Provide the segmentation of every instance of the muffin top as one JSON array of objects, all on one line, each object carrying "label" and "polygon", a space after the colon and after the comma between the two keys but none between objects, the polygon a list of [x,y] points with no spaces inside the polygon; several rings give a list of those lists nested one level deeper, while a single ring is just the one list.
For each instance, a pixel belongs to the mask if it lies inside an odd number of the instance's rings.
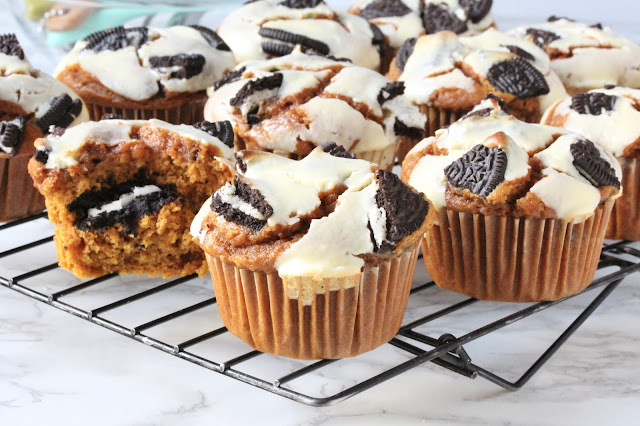
[{"label": "muffin top", "polygon": [[510,31],[512,35],[532,41],[547,51],[552,60],[551,64],[571,94],[583,92],[612,84],[640,88],[640,46],[627,39],[616,34],[609,28],[600,24],[590,25],[552,16],[547,23],[517,28]]},{"label": "muffin top", "polygon": [[640,90],[614,86],[608,86],[603,89],[594,90],[583,94],[579,94],[555,103],[543,116],[542,123],[562,128],[579,133],[602,146],[617,157],[640,157]]},{"label": "muffin top", "polygon": [[205,118],[211,121],[228,120],[233,123],[238,137],[248,149],[263,149],[302,157],[327,140],[331,140],[356,154],[367,151],[380,150],[395,144],[398,137],[408,137],[417,140],[421,139],[426,119],[417,106],[410,103],[403,94],[404,84],[391,82],[379,74],[369,69],[315,55],[307,55],[297,50],[287,56],[262,61],[245,62],[219,82],[209,91],[210,98],[205,108]]},{"label": "muffin top", "polygon": [[384,37],[378,28],[369,24],[365,19],[349,14],[335,11],[322,0],[260,0],[247,3],[227,16],[218,29],[219,34],[229,45],[233,51],[238,62],[281,56],[291,53],[297,44],[305,51],[312,51],[321,55],[348,59],[358,65],[377,70],[380,64],[380,48],[384,41]]},{"label": "muffin top", "polygon": [[88,113],[82,102],[73,91],[50,76],[37,70],[32,67],[14,34],[2,34],[0,38],[0,156],[12,156],[17,154],[23,145],[26,147],[25,141],[32,142],[37,138],[50,132],[53,127],[65,128],[88,120]]},{"label": "muffin top", "polygon": [[229,48],[215,32],[207,28],[195,25],[190,27],[180,26],[165,28],[138,27],[132,28],[117,27],[97,32],[77,42],[72,50],[63,59],[55,71],[55,77],[75,87],[74,83],[80,87],[79,92],[84,98],[85,92],[98,96],[96,85],[109,89],[111,95],[134,101],[144,101],[155,97],[168,98],[181,94],[203,91],[235,65],[235,59]]},{"label": "muffin top", "polygon": [[567,96],[562,84],[550,67],[550,62],[546,53],[532,42],[512,37],[491,28],[480,35],[461,37],[447,31],[408,40],[399,51],[394,61],[397,72],[403,71],[397,80],[405,82],[405,94],[412,102],[450,110],[470,110],[490,93],[499,97],[509,104],[511,108],[542,112],[554,102]]},{"label": "muffin top", "polygon": [[577,222],[587,219],[602,202],[621,195],[621,171],[617,160],[601,147],[581,135],[545,125],[524,123],[506,113],[496,98],[488,98],[466,116],[446,129],[439,130],[435,136],[424,140],[411,151],[403,163],[403,180],[424,193],[437,209],[445,208],[456,211],[489,215],[513,215],[517,217],[554,218]]},{"label": "muffin top", "polygon": [[350,12],[359,15],[378,27],[387,38],[389,45],[395,49],[400,48],[407,39],[446,30],[461,34],[470,35],[480,33],[494,25],[494,21],[491,12],[492,0],[356,0],[351,5]]},{"label": "muffin top", "polygon": [[429,205],[424,196],[404,185],[396,175],[391,172],[376,169],[374,164],[356,158],[334,143],[327,143],[315,149],[310,155],[298,161],[262,151],[245,150],[238,153],[234,180],[213,194],[194,220],[191,232],[206,252],[254,271],[277,271],[280,276],[307,276],[318,278],[353,276],[360,274],[365,261],[376,262],[414,247],[428,225]]}]

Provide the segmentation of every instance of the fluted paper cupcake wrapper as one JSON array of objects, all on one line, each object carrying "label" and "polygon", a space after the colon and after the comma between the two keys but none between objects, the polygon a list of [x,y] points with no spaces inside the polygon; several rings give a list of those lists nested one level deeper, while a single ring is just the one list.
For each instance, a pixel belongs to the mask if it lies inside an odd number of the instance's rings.
[{"label": "fluted paper cupcake wrapper", "polygon": [[39,212],[45,209],[45,204],[44,199],[35,187],[32,179],[28,173],[27,168],[31,155],[19,155],[11,158],[0,158],[0,222],[8,221],[28,216]]},{"label": "fluted paper cupcake wrapper", "polygon": [[[427,120],[425,137],[435,136],[436,131],[455,122],[470,111],[456,111],[440,109],[433,107],[427,107],[426,110]],[[412,148],[409,148],[408,152]]]},{"label": "fluted paper cupcake wrapper", "polygon": [[615,202],[611,215],[611,219],[606,234],[606,238],[613,239],[640,240],[640,160],[633,158],[618,158],[622,169],[622,183],[623,193]]},{"label": "fluted paper cupcake wrapper", "polygon": [[134,120],[140,120],[157,119],[174,124],[194,124],[204,120],[203,116],[206,99],[195,99],[187,103],[170,108],[158,109],[135,109],[114,107],[90,103],[86,103],[92,121],[99,121],[104,114],[116,114],[121,116],[125,119]]},{"label": "fluted paper cupcake wrapper", "polygon": [[358,158],[374,163],[378,165],[380,169],[389,170],[393,168],[395,162],[397,146],[396,145],[392,145],[381,150],[377,150],[363,151],[356,154]]},{"label": "fluted paper cupcake wrapper", "polygon": [[282,356],[301,359],[332,359],[354,356],[371,350],[391,340],[400,328],[407,304],[419,249],[418,244],[414,248],[377,266],[365,265],[363,273],[358,276],[314,280],[306,277],[281,277],[276,273],[252,272],[206,254],[209,266],[221,317],[227,329],[257,350]]},{"label": "fluted paper cupcake wrapper", "polygon": [[555,300],[580,292],[589,285],[595,274],[601,253],[604,236],[614,201],[610,200],[597,208],[593,216],[583,222],[573,224],[565,220],[521,218],[452,212],[442,208],[438,215],[438,223],[425,236],[422,243],[425,266],[436,284],[442,288],[465,294],[478,299],[515,302],[526,302]]}]

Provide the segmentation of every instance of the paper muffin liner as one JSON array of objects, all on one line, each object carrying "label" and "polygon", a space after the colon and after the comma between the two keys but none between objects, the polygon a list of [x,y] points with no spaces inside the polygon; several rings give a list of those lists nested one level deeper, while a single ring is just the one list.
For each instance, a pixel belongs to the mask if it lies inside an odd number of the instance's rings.
[{"label": "paper muffin liner", "polygon": [[640,160],[633,158],[623,158],[618,158],[622,171],[622,182],[623,194],[616,200],[611,214],[611,218],[606,233],[606,238],[611,239],[640,240]]},{"label": "paper muffin liner", "polygon": [[32,155],[23,155],[19,154],[9,158],[0,158],[0,222],[13,220],[28,216],[39,212],[45,209],[45,205],[44,198],[34,186],[33,181],[28,172],[27,165]]},{"label": "paper muffin liner", "polygon": [[419,249],[417,242],[415,247],[376,266],[365,264],[363,272],[359,275],[340,278],[313,279],[308,277],[281,277],[276,273],[253,272],[207,254],[207,258],[221,317],[228,330],[257,350],[282,356],[301,359],[331,359],[355,356],[373,349],[391,340],[400,328],[407,304]]},{"label": "paper muffin liner", "polygon": [[595,275],[601,252],[605,232],[615,200],[609,200],[597,208],[592,217],[580,223],[571,223],[565,220],[553,219],[517,218],[506,216],[486,216],[481,214],[461,213],[442,209],[438,213],[438,224],[425,234],[422,244],[425,265],[429,273],[438,286],[483,300],[518,302],[527,302],[555,300],[580,292],[589,285]]},{"label": "paper muffin liner", "polygon": [[389,170],[393,168],[395,162],[397,146],[396,144],[387,147],[381,150],[374,150],[358,152],[356,155],[359,158],[364,160],[369,161],[378,165],[380,169]]},{"label": "paper muffin liner", "polygon": [[204,106],[206,102],[206,96],[203,100],[195,97],[187,103],[170,108],[156,109],[150,108],[146,109],[142,108],[137,109],[133,108],[125,108],[85,102],[89,112],[91,120],[95,121],[99,121],[104,114],[116,114],[121,116],[125,119],[136,120],[158,119],[173,124],[194,124],[204,120]]},{"label": "paper muffin liner", "polygon": [[425,111],[427,116],[426,131],[425,137],[434,136],[436,131],[455,122],[468,113],[470,111],[455,111],[436,108],[427,106]]}]

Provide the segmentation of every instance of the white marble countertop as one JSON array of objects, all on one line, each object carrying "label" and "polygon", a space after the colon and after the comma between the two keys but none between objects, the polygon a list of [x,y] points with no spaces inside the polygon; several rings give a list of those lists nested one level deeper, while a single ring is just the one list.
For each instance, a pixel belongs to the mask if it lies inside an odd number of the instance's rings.
[{"label": "white marble countertop", "polygon": [[[267,425],[330,424],[370,425],[383,424],[581,424],[638,424],[640,417],[640,275],[629,276],[595,313],[524,388],[512,394],[482,379],[470,380],[430,363],[423,365],[337,405],[323,409],[304,406],[215,373],[166,354],[0,286],[0,425],[56,424],[263,424]],[[465,347],[475,362],[515,380],[564,329],[596,294],[580,296]],[[128,310],[126,306],[110,314],[112,318],[140,322],[213,295],[207,280],[197,280],[169,298],[151,300]],[[532,20],[547,16],[547,10],[580,18],[595,16],[599,20],[620,25],[621,31],[635,37],[638,31],[621,17],[638,17],[637,8],[616,17],[600,2],[582,2],[579,10],[552,1],[537,1]],[[446,331],[459,335],[513,309],[513,305],[482,304],[434,325],[427,331],[436,336]],[[85,307],[98,307],[105,298],[115,299],[149,287],[149,279],[122,279],[101,287],[98,291],[77,294],[69,300]],[[398,353],[384,352],[346,364],[324,378],[328,385],[319,392],[336,393],[336,377],[348,381],[377,368]],[[211,329],[218,318],[205,312],[170,329],[156,331],[163,337],[179,341]],[[35,251],[38,256],[0,260],[0,275],[14,273],[32,262],[44,264],[55,261],[52,244],[47,244]],[[419,304],[438,305],[460,300],[459,296],[433,289],[412,302],[412,312],[420,311]],[[497,0],[497,15],[503,22],[518,23],[515,2]],[[51,292],[74,281],[67,273],[57,271],[52,280],[38,285]],[[32,237],[22,233],[0,238],[0,252]],[[266,376],[277,374],[278,365],[256,363],[255,369]],[[50,235],[51,227],[43,221],[29,230],[32,235]],[[16,26],[4,12],[0,17],[2,33]],[[46,57],[33,61],[46,66]],[[230,336],[229,347],[239,344]],[[631,7],[631,0],[618,3]]]}]

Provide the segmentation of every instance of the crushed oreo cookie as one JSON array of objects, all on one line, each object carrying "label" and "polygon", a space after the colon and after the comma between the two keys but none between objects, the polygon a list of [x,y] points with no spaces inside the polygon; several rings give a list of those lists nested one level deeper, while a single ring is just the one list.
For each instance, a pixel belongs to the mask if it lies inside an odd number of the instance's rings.
[{"label": "crushed oreo cookie", "polygon": [[[278,89],[282,85],[283,79],[283,73],[275,73],[272,75],[252,80],[251,80],[244,85],[230,101],[231,105],[238,108],[244,104],[253,95],[261,91]],[[256,108],[253,105],[251,109]]]},{"label": "crushed oreo cookie", "polygon": [[385,43],[386,39],[383,33],[378,26],[372,23],[369,23],[369,25],[373,35],[372,38],[372,43],[373,45],[378,47],[379,54],[380,53],[382,53],[385,47]]},{"label": "crushed oreo cookie", "polygon": [[487,74],[487,78],[492,85],[498,90],[502,92],[512,94],[520,98],[527,98],[541,96],[549,93],[549,87],[542,73],[529,62],[524,59],[518,57],[516,58],[502,61],[492,65]]},{"label": "crushed oreo cookie", "polygon": [[81,99],[73,99],[66,93],[51,99],[48,103],[47,110],[36,122],[44,134],[48,134],[51,126],[62,127],[67,128],[78,116],[82,111],[83,105]]},{"label": "crushed oreo cookie", "polygon": [[600,153],[593,142],[585,139],[572,144],[569,148],[574,159],[573,164],[582,176],[586,179],[593,185],[598,188],[608,186],[612,186],[618,189],[622,187],[614,169],[606,160],[602,158]]},{"label": "crushed oreo cookie", "polygon": [[409,58],[412,55],[418,38],[413,37],[406,40],[398,51],[396,55],[396,67],[402,71],[403,71]]},{"label": "crushed oreo cookie", "polygon": [[376,1],[369,3],[365,8],[361,9],[358,15],[369,20],[384,17],[401,17],[413,12],[402,0],[376,0]]},{"label": "crushed oreo cookie", "polygon": [[544,49],[546,46],[556,40],[560,39],[560,36],[552,32],[533,28],[526,29],[526,34],[532,36],[532,41],[539,47]]},{"label": "crushed oreo cookie", "polygon": [[488,94],[485,98],[484,100],[492,100],[496,102],[501,110],[506,113],[508,113],[508,106],[503,99],[493,94]]},{"label": "crushed oreo cookie", "polygon": [[190,27],[199,31],[200,33],[210,46],[218,50],[225,51],[231,51],[231,49],[217,33],[211,29],[200,25],[191,25]]},{"label": "crushed oreo cookie", "polygon": [[[257,233],[266,225],[268,219],[273,213],[273,209],[266,201],[263,195],[257,190],[252,188],[235,175],[233,185],[227,184],[217,191],[212,198],[211,209],[229,221],[248,228]],[[257,211],[257,217],[252,216],[235,207],[231,204],[232,200],[240,203],[244,203]]]},{"label": "crushed oreo cookie", "polygon": [[261,27],[258,34],[268,40],[261,44],[263,51],[268,54],[274,56],[282,56],[290,53],[296,45],[300,45],[303,50],[313,50],[323,55],[330,55],[330,49],[328,45],[321,41],[313,39],[309,37],[274,28]]},{"label": "crushed oreo cookie", "polygon": [[477,24],[488,15],[492,7],[492,0],[459,0],[459,4],[465,12],[467,17],[471,20],[472,23]]},{"label": "crushed oreo cookie", "polygon": [[[468,118],[477,116],[482,117],[488,117],[496,109],[492,107],[486,108],[480,108],[480,104],[470,112],[463,117],[464,120]],[[484,101],[489,100],[494,100],[498,105],[501,111],[508,113],[508,107],[506,103],[502,99],[498,97],[493,94],[489,94],[485,97]]]},{"label": "crushed oreo cookie", "polygon": [[234,155],[236,161],[235,166],[236,171],[241,174],[242,174],[246,173],[247,169],[247,165],[243,158],[243,156],[242,152],[236,152]]},{"label": "crushed oreo cookie", "polygon": [[114,51],[131,46],[138,48],[148,41],[148,31],[147,27],[141,27],[125,28],[120,26],[93,33],[83,39],[87,43],[83,50],[91,50],[95,52],[101,52],[107,50],[112,50]]},{"label": "crushed oreo cookie", "polygon": [[25,58],[24,52],[15,34],[11,33],[0,35],[0,52],[9,56],[15,56],[22,60]]},{"label": "crushed oreo cookie", "polygon": [[[104,188],[97,190],[87,190],[67,206],[68,210],[77,216],[73,226],[82,231],[93,231],[102,232],[119,224],[123,227],[126,235],[137,236],[137,224],[141,218],[157,213],[163,206],[180,198],[175,184],[159,185],[147,177],[145,170],[140,170],[132,179],[126,182],[118,183],[111,182]],[[159,190],[136,196],[134,189],[148,187],[152,185]],[[121,208],[112,210],[109,205],[118,201],[122,203]]]},{"label": "crushed oreo cookie", "polygon": [[418,140],[422,139],[424,136],[424,129],[421,128],[411,127],[407,125],[402,121],[396,117],[394,124],[394,133],[398,136],[402,136],[407,137],[411,139]]},{"label": "crushed oreo cookie", "polygon": [[193,125],[195,128],[203,131],[214,137],[218,138],[221,142],[228,146],[233,149],[234,145],[235,136],[233,127],[230,121],[223,121],[215,122],[203,121]]},{"label": "crushed oreo cookie", "polygon": [[108,113],[101,116],[100,120],[124,120],[124,117],[121,115],[113,113]]},{"label": "crushed oreo cookie", "polygon": [[445,168],[445,175],[450,185],[457,188],[470,190],[473,194],[487,198],[504,180],[507,164],[507,155],[501,148],[497,147],[490,148],[480,144],[474,147],[460,158]]},{"label": "crushed oreo cookie", "polygon": [[376,175],[379,187],[375,197],[376,205],[384,210],[386,214],[386,235],[383,242],[379,245],[372,237],[376,253],[384,253],[393,250],[399,241],[418,230],[422,225],[429,210],[429,204],[424,198],[423,194],[415,192],[401,181],[399,177],[392,172],[384,170],[377,170]]},{"label": "crushed oreo cookie", "polygon": [[204,56],[200,54],[180,54],[172,56],[154,56],[149,58],[149,61],[151,68],[165,74],[169,74],[169,79],[188,79],[200,74],[206,64],[206,60]]},{"label": "crushed oreo cookie", "polygon": [[383,105],[384,103],[404,94],[405,88],[404,82],[400,81],[390,82],[384,87],[380,91],[377,97],[377,100],[380,105]]},{"label": "crushed oreo cookie", "polygon": [[279,5],[289,8],[296,9],[314,8],[321,4],[325,4],[323,0],[284,0],[279,3]]},{"label": "crushed oreo cookie", "polygon": [[216,81],[213,86],[215,91],[221,87],[227,84],[237,81],[241,79],[247,67],[241,67],[241,68],[226,73],[221,80]]},{"label": "crushed oreo cookie", "polygon": [[597,23],[590,25],[590,28],[599,29],[599,30],[603,30],[603,26],[602,23]]},{"label": "crushed oreo cookie", "polygon": [[19,150],[24,140],[26,120],[24,116],[19,116],[11,120],[0,122],[0,151],[14,156]]},{"label": "crushed oreo cookie", "polygon": [[454,12],[450,10],[446,3],[441,3],[437,4],[433,3],[428,3],[424,8],[422,12],[423,25],[427,34],[433,34],[438,32],[447,30],[459,34],[466,32],[468,29],[466,22],[460,19]]},{"label": "crushed oreo cookie", "polygon": [[570,108],[582,115],[600,115],[604,112],[609,112],[613,110],[617,100],[615,96],[611,96],[603,93],[584,93],[573,96]]},{"label": "crushed oreo cookie", "polygon": [[49,147],[43,146],[39,146],[41,147],[38,147],[34,155],[34,159],[38,162],[43,163],[41,164],[46,164],[49,158],[49,154],[50,154],[52,149]]},{"label": "crushed oreo cookie", "polygon": [[547,22],[555,22],[561,20],[566,20],[570,22],[574,22],[576,21],[572,19],[567,17],[561,16],[551,15],[547,20]]},{"label": "crushed oreo cookie", "polygon": [[517,46],[513,45],[504,45],[505,49],[506,48],[512,53],[527,60],[531,61],[535,61],[535,57],[532,54],[525,50]]},{"label": "crushed oreo cookie", "polygon": [[348,151],[342,146],[338,145],[334,142],[327,142],[323,144],[322,143],[321,147],[323,151],[335,157],[351,159],[356,159],[356,156]]}]

